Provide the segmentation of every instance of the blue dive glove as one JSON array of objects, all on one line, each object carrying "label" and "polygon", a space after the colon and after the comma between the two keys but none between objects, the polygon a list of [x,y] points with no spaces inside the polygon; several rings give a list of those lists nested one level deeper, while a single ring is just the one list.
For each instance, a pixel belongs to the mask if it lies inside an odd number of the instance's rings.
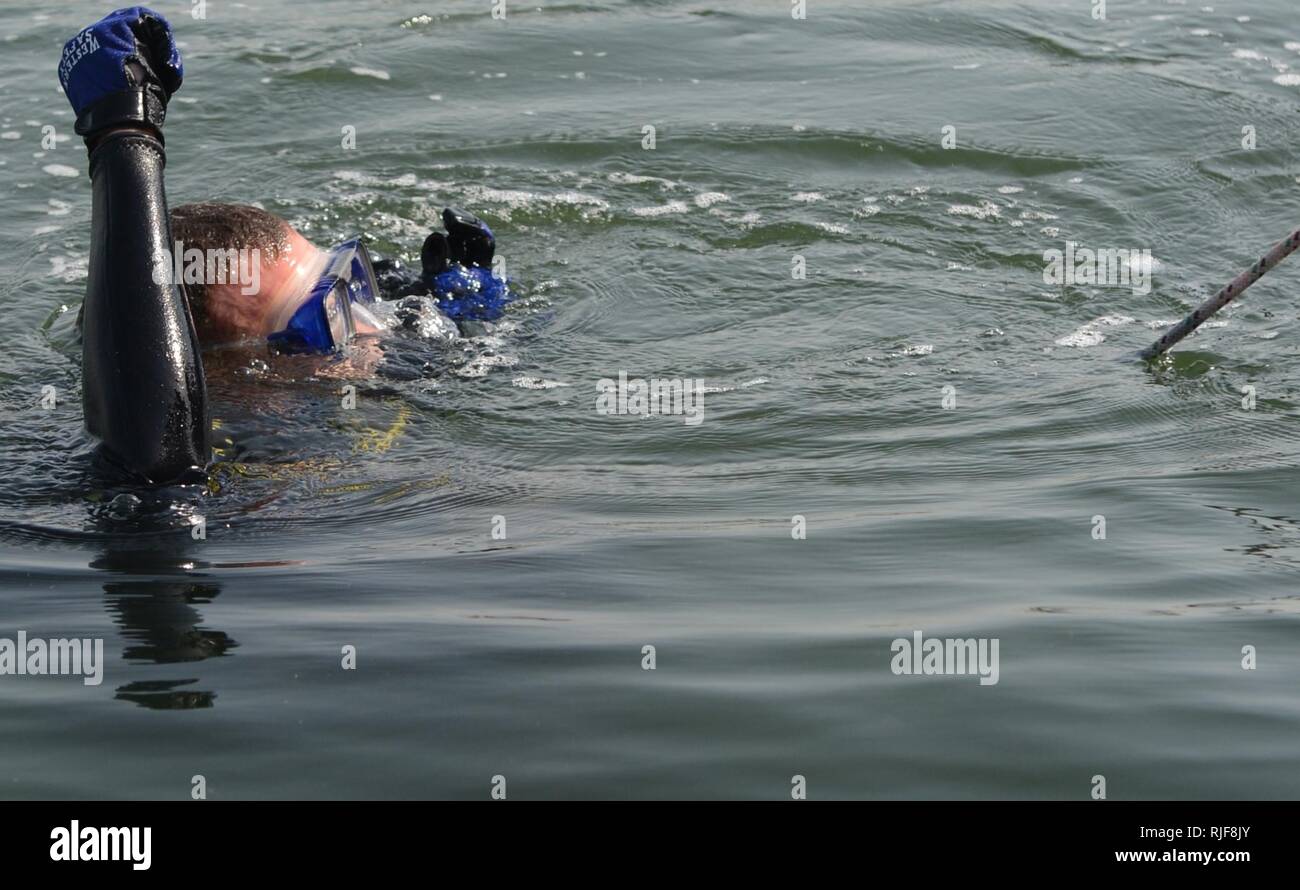
[{"label": "blue dive glove", "polygon": [[137,6],[115,11],[84,30],[65,44],[58,71],[61,84],[77,116],[75,132],[87,138],[108,126],[133,124],[151,127],[160,137],[167,103],[171,95],[180,88],[183,78],[183,64],[169,24],[162,15],[145,7]]},{"label": "blue dive glove", "polygon": [[471,214],[448,207],[441,216],[449,234],[434,232],[426,239],[421,252],[423,282],[431,291],[441,310],[454,320],[492,321],[500,317],[513,297],[506,279],[496,277],[491,269],[495,246],[495,239],[489,227]]},{"label": "blue dive glove", "polygon": [[490,270],[479,267],[467,267],[457,264],[427,281],[439,307],[446,315],[456,321],[465,320],[493,321],[501,317],[507,304],[514,299],[506,280],[495,277]]}]

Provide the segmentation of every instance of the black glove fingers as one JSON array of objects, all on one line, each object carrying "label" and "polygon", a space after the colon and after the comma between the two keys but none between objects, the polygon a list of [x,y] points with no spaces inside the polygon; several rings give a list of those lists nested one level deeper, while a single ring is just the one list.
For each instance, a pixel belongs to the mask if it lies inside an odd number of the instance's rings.
[{"label": "black glove fingers", "polygon": [[136,56],[155,82],[161,85],[168,97],[181,87],[181,76],[169,63],[173,50],[171,37],[165,24],[153,15],[143,15],[133,24],[132,29],[136,36]]},{"label": "black glove fingers", "polygon": [[452,259],[465,266],[479,266],[487,269],[491,264],[495,247],[494,239],[489,228],[475,216],[455,208],[445,208],[442,217],[449,234],[448,238]]},{"label": "black glove fingers", "polygon": [[422,272],[425,277],[437,276],[448,269],[450,253],[448,240],[441,232],[433,232],[426,238],[421,253]]}]

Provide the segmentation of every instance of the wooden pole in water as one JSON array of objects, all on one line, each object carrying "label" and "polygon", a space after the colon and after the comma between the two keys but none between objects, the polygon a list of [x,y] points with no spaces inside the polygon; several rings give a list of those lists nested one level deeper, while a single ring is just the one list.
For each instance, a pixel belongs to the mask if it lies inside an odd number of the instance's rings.
[{"label": "wooden pole in water", "polygon": [[1213,315],[1241,294],[1300,246],[1300,229],[1273,247],[1250,268],[1240,274],[1211,298],[1207,300],[1181,321],[1167,330],[1157,341],[1139,353],[1139,357],[1149,360],[1158,357],[1191,333]]}]

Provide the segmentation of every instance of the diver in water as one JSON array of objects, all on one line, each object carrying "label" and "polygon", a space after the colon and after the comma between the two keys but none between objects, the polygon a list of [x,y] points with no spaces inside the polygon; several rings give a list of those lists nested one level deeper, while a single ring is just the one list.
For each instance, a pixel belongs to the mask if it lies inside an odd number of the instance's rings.
[{"label": "diver in water", "polygon": [[[325,250],[315,246],[278,216],[248,205],[208,203],[180,206],[169,214],[163,184],[165,156],[162,128],[169,99],[182,84],[183,66],[169,23],[157,12],[138,6],[113,12],[66,42],[59,66],[59,79],[76,115],[75,132],[86,140],[92,186],[92,233],[86,295],[79,318],[83,345],[83,407],[86,426],[109,461],[154,484],[198,479],[209,461],[211,424],[200,347],[235,341],[261,339],[280,352],[325,353],[346,350],[352,338],[379,335],[385,328],[373,312],[376,300],[414,295],[434,297],[438,308],[462,327],[496,319],[511,297],[505,282],[490,273],[495,244],[491,229],[471,215],[449,208],[442,213],[447,233],[431,233],[421,249],[421,274],[411,276],[398,261],[373,261],[358,238]],[[403,300],[395,317],[409,325],[423,305]]]}]

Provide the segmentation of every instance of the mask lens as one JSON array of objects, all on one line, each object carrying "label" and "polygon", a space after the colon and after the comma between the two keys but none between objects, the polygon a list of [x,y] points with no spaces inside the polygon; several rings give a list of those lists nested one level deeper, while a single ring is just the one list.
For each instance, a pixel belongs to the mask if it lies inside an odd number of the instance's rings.
[{"label": "mask lens", "polygon": [[355,252],[351,262],[349,287],[352,298],[360,302],[370,303],[375,302],[378,296],[372,264],[367,250],[363,244],[356,243]]},{"label": "mask lens", "polygon": [[344,282],[338,281],[330,290],[324,299],[323,306],[335,348],[346,343],[352,334],[352,324],[348,294]]}]

